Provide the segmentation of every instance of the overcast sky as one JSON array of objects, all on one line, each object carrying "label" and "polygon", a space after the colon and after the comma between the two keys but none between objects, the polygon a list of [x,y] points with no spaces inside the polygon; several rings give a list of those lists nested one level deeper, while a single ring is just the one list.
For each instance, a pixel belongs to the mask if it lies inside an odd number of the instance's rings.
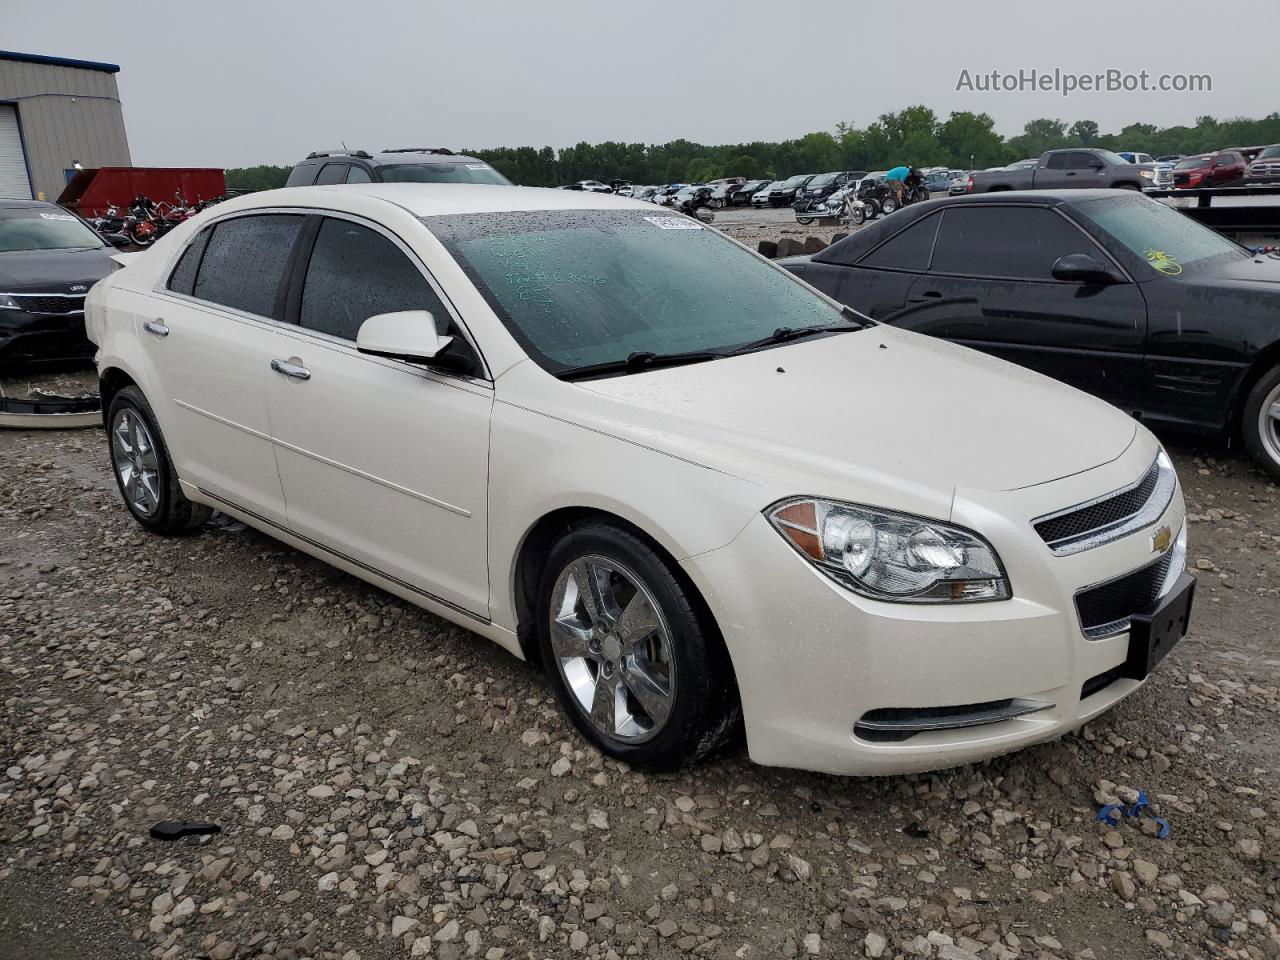
[{"label": "overcast sky", "polygon": [[[1179,0],[1021,2],[893,3],[648,0],[630,3],[578,0],[438,2],[434,0],[224,0],[214,1],[0,0],[0,46],[12,50],[116,63],[134,164],[220,166],[292,163],[310,150],[346,144],[352,147],[552,145],[609,140],[658,143],[682,137],[705,143],[787,139],[847,121],[862,127],[884,112],[923,102],[944,117],[951,110],[988,111],[1006,136],[1033,118],[1094,119],[1106,133],[1131,122],[1192,123],[1198,115],[1261,117],[1280,108],[1274,85],[1280,4],[1263,1],[1218,17],[1211,6]],[[1211,93],[985,93],[956,90],[959,75],[1033,68],[1086,74],[1111,69],[1152,74],[1205,73],[1212,75]]]}]

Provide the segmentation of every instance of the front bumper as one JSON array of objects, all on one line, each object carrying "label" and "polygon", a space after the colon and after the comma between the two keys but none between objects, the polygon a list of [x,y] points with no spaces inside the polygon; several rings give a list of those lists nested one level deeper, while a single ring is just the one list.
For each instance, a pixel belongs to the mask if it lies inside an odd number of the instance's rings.
[{"label": "front bumper", "polygon": [[0,310],[0,365],[18,365],[35,362],[90,359],[94,354],[94,347],[85,334],[83,311],[55,314],[40,314],[17,310]]},{"label": "front bumper", "polygon": [[[713,609],[733,660],[742,700],[750,756],[758,763],[851,775],[883,775],[942,768],[972,762],[1059,737],[1106,710],[1140,686],[1141,681],[1115,676],[1128,657],[1129,632],[1091,641],[1084,636],[1074,605],[1077,591],[1143,567],[1154,559],[1151,531],[1168,525],[1176,537],[1186,519],[1180,487],[1153,527],[1073,556],[1054,556],[1030,527],[1032,517],[1123,487],[1148,468],[1158,448],[1148,436],[1114,462],[1076,476],[1017,491],[997,493],[958,490],[951,520],[980,532],[994,544],[1009,571],[1014,597],[1007,601],[949,605],[883,603],[858,596],[827,579],[788,546],[761,514],[729,546],[687,559],[683,565]],[[1002,704],[1006,701],[1035,703],[1039,709],[993,722],[924,732],[899,740],[880,740],[854,732],[859,720],[904,710],[928,711],[961,706]]]}]

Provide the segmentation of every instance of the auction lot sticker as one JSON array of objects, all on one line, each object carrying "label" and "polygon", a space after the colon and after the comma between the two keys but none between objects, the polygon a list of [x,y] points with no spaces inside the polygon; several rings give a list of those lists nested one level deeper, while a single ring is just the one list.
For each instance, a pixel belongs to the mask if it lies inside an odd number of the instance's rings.
[{"label": "auction lot sticker", "polygon": [[702,225],[680,217],[646,216],[643,219],[657,226],[662,229],[671,230],[698,230],[702,229]]}]

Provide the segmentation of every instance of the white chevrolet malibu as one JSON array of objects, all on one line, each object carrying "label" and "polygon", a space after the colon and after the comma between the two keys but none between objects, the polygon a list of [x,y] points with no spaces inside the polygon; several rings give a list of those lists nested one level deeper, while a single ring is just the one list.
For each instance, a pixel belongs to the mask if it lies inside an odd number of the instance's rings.
[{"label": "white chevrolet malibu", "polygon": [[1057,737],[1131,694],[1186,630],[1194,580],[1186,572],[1185,508],[1172,464],[1148,430],[1102,402],[1000,360],[862,319],[716,231],[640,202],[582,192],[477,186],[396,184],[280,189],[225,202],[186,223],[91,289],[85,316],[97,355],[113,469],[128,510],[151,532],[180,535],[219,510],[544,665],[564,710],[588,740],[613,757],[661,768],[699,758],[744,730],[750,756],[760,763],[850,774],[880,774],[951,766]]}]

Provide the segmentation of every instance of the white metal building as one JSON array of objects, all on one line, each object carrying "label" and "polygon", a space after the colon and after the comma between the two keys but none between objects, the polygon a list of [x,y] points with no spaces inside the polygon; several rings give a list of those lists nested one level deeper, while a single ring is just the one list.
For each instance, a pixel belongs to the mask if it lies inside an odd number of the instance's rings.
[{"label": "white metal building", "polygon": [[57,199],[78,164],[86,168],[106,166],[132,166],[116,79],[120,67],[113,64],[20,53],[0,51],[0,197]]}]

